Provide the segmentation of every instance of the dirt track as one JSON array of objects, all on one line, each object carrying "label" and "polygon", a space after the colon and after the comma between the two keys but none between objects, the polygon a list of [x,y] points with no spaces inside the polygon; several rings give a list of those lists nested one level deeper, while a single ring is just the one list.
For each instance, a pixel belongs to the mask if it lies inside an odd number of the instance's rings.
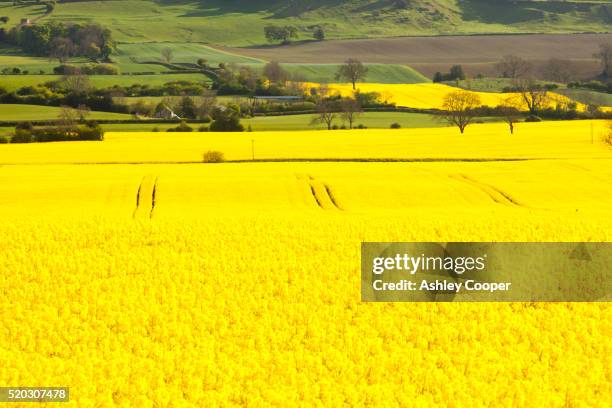
[{"label": "dirt track", "polygon": [[268,60],[277,60],[281,62],[308,63],[339,63],[350,57],[372,63],[390,63],[410,65],[428,75],[438,70],[446,69],[453,64],[463,64],[469,72],[486,74],[492,70],[492,65],[504,55],[512,54],[536,61],[542,61],[554,57],[575,60],[580,66],[580,72],[585,74],[597,71],[597,61],[591,56],[602,42],[612,42],[612,34],[573,34],[553,35],[536,34],[532,35],[445,36],[441,37],[405,37],[378,39],[324,41],[274,47],[230,48],[229,50],[236,53]]}]

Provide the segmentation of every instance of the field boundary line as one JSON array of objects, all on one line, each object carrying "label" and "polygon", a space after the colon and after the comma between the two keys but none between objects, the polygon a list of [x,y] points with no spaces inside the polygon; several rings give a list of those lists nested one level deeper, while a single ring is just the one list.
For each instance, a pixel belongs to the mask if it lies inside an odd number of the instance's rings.
[{"label": "field boundary line", "polygon": [[0,162],[0,166],[59,166],[80,165],[84,166],[89,165],[150,165],[161,164],[184,165],[194,164],[211,165],[236,164],[249,163],[306,163],[310,162],[315,163],[323,162],[338,163],[409,163],[463,162],[473,163],[494,162],[560,161],[583,160],[612,160],[612,157],[552,157],[548,158],[544,157],[522,158],[292,158],[246,159],[227,160],[221,163],[205,163],[201,161],[118,161],[96,162],[41,162],[35,163],[29,162],[19,163],[11,162],[7,163]]}]

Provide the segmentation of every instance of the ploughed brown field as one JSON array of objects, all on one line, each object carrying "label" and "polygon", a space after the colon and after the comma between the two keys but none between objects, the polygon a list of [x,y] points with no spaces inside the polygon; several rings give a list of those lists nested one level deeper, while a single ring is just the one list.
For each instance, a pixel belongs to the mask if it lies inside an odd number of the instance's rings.
[{"label": "ploughed brown field", "polygon": [[532,35],[489,35],[467,36],[407,37],[377,39],[337,40],[319,42],[310,42],[281,46],[237,48],[224,49],[239,54],[269,60],[274,60],[286,63],[340,63],[349,58],[354,58],[370,63],[407,64],[429,76],[438,71],[445,71],[453,64],[462,64],[469,74],[493,74],[495,64],[503,55],[514,54],[538,63],[553,58],[574,59],[578,73],[588,76],[596,74],[599,68],[597,60],[592,56],[600,43],[612,42],[612,34],[534,34]]}]

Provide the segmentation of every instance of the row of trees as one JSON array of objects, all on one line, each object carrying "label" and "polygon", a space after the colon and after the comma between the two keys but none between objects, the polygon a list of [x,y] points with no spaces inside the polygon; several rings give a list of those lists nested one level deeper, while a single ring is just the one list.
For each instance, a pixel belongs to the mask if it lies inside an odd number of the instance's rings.
[{"label": "row of trees", "polygon": [[111,56],[116,50],[116,44],[109,29],[94,23],[78,24],[67,24],[52,21],[42,24],[33,24],[18,26],[0,36],[0,40],[17,46],[29,53],[40,56],[46,56],[56,59],[62,63],[66,62],[69,58],[79,56],[88,58],[94,61],[102,61],[109,62]]},{"label": "row of trees", "polygon": [[[278,42],[282,44],[289,44],[294,39],[298,38],[298,28],[294,26],[290,25],[279,26],[273,25],[268,25],[264,27],[264,35],[269,42]],[[323,26],[317,25],[309,27],[312,35],[312,38],[318,41],[323,41],[326,36]]]},{"label": "row of trees", "polygon": [[[508,55],[503,57],[501,61],[496,64],[496,69],[499,75],[504,78],[515,79],[529,77],[533,77],[538,73],[533,63],[515,55]],[[544,79],[557,82],[566,83],[574,79],[577,74],[578,70],[573,61],[565,59],[555,58],[551,58],[539,69],[539,73]],[[598,59],[601,68],[600,77],[604,79],[612,78],[612,43],[604,43],[599,45],[599,50],[593,54],[594,58]]]}]

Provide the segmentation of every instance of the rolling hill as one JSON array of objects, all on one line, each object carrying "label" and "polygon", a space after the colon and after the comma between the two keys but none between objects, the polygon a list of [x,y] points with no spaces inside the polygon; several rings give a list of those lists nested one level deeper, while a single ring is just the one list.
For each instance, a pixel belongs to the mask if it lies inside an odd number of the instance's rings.
[{"label": "rolling hill", "polygon": [[0,14],[9,16],[12,24],[17,24],[20,18],[29,17],[33,19],[77,22],[94,21],[112,28],[120,42],[136,43],[156,41],[201,42],[217,45],[245,46],[266,44],[263,29],[268,24],[281,25],[290,24],[298,27],[298,41],[311,40],[313,28],[320,25],[329,39],[354,38],[374,38],[413,35],[445,35],[489,33],[535,33],[609,32],[612,21],[612,4],[608,1],[546,1],[518,0],[514,1],[456,0],[298,0],[287,1],[273,0],[207,0],[199,1],[177,0],[128,0],[84,1],[59,1],[52,13],[44,15],[44,5],[34,2],[23,1],[14,7],[13,2],[0,1]]}]

